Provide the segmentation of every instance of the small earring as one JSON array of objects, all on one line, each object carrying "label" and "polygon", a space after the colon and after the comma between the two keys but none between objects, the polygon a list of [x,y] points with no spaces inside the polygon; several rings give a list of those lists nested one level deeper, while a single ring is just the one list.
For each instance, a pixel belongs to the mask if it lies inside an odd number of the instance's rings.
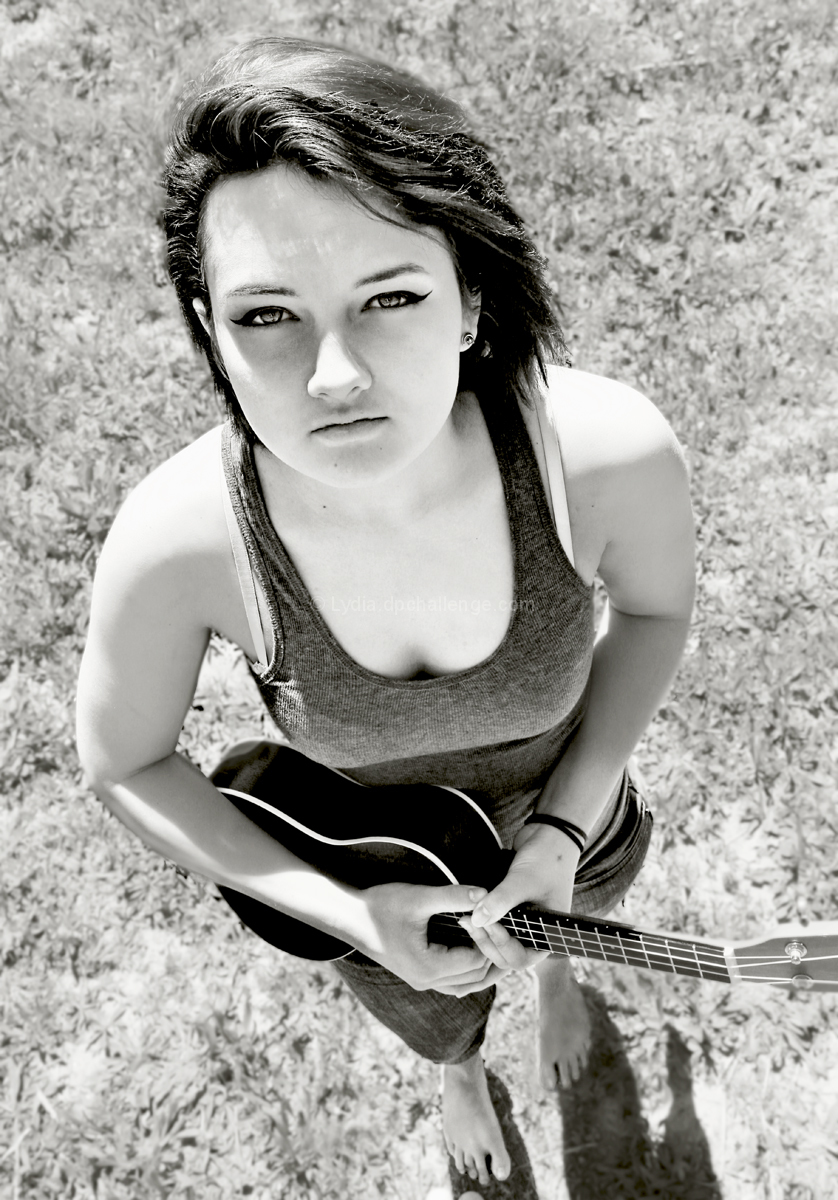
[{"label": "small earring", "polygon": [[465,349],[470,349],[474,343],[475,339],[474,335],[470,332],[465,332],[462,337],[462,343]]}]

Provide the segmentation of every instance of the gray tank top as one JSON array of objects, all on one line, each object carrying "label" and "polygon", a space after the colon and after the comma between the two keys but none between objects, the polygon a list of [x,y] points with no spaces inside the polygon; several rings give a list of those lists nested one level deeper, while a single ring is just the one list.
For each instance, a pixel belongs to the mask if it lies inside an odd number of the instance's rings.
[{"label": "gray tank top", "polygon": [[254,464],[252,444],[228,425],[224,429],[222,452],[225,480],[254,575],[267,602],[275,650],[264,674],[253,673],[266,708],[288,742],[302,753],[367,785],[427,783],[448,785],[470,794],[493,821],[504,844],[508,846],[575,731],[585,711],[593,644],[593,590],[575,573],[556,534],[530,439],[517,406],[498,413],[483,409],[502,478],[514,553],[514,598],[510,622],[502,642],[489,657],[469,669],[439,677],[399,680],[375,674],[352,659],[331,634],[269,519]]}]

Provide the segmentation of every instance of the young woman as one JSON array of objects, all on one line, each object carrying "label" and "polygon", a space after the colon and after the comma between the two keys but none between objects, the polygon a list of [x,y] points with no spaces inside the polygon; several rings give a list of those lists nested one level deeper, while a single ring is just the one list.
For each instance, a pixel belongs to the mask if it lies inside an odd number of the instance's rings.
[{"label": "young woman", "polygon": [[[217,62],[181,106],[167,160],[169,266],[185,318],[226,402],[229,420],[160,466],[127,498],[99,561],[79,695],[79,750],[88,778],[105,803],[153,849],[239,895],[303,920],[357,948],[336,966],[363,1003],[419,1053],[443,1065],[443,1132],[458,1167],[482,1182],[509,1174],[510,1162],[488,1094],[479,1050],[498,978],[533,965],[538,979],[541,1075],[547,1087],[579,1077],[590,1036],[584,1005],[567,960],[526,949],[497,922],[511,907],[528,899],[550,909],[604,914],[624,895],[647,853],[651,819],[626,769],[628,757],[671,683],[684,644],[693,598],[692,522],[684,463],[674,436],[653,405],[626,386],[568,369],[537,254],[505,196],[502,182],[456,106],[413,78],[344,50],[268,37],[239,47]],[[243,648],[270,713],[293,749],[295,782],[316,770],[321,804],[323,764],[364,785],[442,784],[466,792],[488,816],[515,857],[505,879],[487,895],[476,877],[448,887],[390,883],[355,889],[310,866],[255,824],[175,751],[212,630]],[[544,454],[532,417],[537,394],[552,413],[560,440],[569,524],[559,536],[547,502]],[[431,914],[463,910],[475,946],[447,949],[427,941]],[[598,574],[609,596],[610,620],[594,646],[591,585]],[[228,530],[223,489],[236,518]]]}]

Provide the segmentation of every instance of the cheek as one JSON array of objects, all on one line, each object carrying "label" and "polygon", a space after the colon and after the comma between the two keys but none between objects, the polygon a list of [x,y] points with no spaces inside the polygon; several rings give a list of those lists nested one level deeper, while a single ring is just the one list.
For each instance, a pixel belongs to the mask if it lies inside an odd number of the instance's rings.
[{"label": "cheek", "polygon": [[266,330],[257,333],[224,329],[217,334],[219,348],[232,379],[234,374],[244,380],[256,381],[269,375],[287,376],[289,372],[302,367],[304,355],[299,339],[293,339],[283,331]]},{"label": "cheek", "polygon": [[385,376],[392,382],[395,376],[409,391],[425,383],[438,387],[449,385],[452,379],[455,388],[459,372],[459,325],[452,320],[447,312],[429,313],[420,320],[405,321],[400,328],[388,328],[382,325],[365,333],[358,343],[359,349],[374,369],[377,365],[379,377]]}]

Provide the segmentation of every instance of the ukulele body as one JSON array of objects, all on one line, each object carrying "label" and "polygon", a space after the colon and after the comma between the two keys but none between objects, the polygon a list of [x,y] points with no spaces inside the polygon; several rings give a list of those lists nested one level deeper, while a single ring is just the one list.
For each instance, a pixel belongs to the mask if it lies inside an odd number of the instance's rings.
[{"label": "ukulele body", "polygon": [[[209,778],[241,812],[291,852],[335,880],[360,889],[391,882],[440,886],[457,882],[492,888],[505,876],[512,854],[503,849],[493,825],[472,799],[453,789],[425,784],[376,787],[365,787],[279,744],[262,742],[243,745],[241,753],[231,752]],[[345,957],[354,947],[230,888],[220,887],[221,894],[248,928],[276,947],[299,957],[322,961]]]}]

